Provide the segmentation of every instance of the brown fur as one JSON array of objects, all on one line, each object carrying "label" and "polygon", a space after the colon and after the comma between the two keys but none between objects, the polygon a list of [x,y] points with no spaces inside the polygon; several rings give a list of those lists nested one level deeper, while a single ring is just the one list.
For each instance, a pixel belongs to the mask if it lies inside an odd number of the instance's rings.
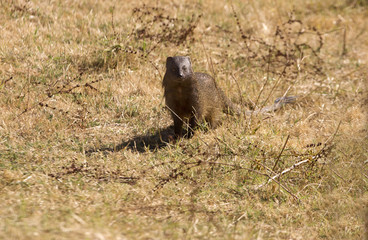
[{"label": "brown fur", "polygon": [[[217,86],[215,81],[210,75],[203,73],[193,72],[189,56],[176,56],[174,57],[168,57],[166,63],[166,72],[163,80],[164,94],[167,106],[170,110],[174,121],[174,125],[175,135],[178,137],[182,136],[182,128],[184,120],[189,119],[189,135],[192,135],[194,128],[198,125],[199,121],[207,121],[212,128],[217,127],[222,112],[233,114],[234,113],[239,115],[241,113],[240,109],[227,98],[222,90]],[[296,96],[284,96],[275,100],[274,104],[260,109],[256,109],[252,111],[245,111],[244,114],[248,116],[276,111],[286,104],[296,102]]]},{"label": "brown fur", "polygon": [[217,87],[215,81],[210,75],[203,73],[194,73],[191,66],[190,57],[178,56],[176,57],[168,57],[166,64],[166,72],[163,80],[164,94],[167,106],[171,111],[174,124],[175,135],[178,137],[182,136],[182,128],[184,119],[189,119],[189,135],[192,135],[192,130],[197,126],[199,121],[205,120],[213,128],[218,125],[222,110],[229,113],[234,112],[239,112],[236,106],[226,97],[221,89]]}]

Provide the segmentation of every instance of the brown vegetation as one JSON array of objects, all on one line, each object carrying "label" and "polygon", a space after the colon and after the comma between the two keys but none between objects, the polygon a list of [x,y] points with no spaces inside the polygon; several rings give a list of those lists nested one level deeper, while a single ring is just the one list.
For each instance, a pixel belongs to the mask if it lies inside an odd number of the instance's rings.
[{"label": "brown vegetation", "polygon": [[[367,87],[368,31],[367,1],[268,1],[167,1],[148,2],[126,1],[33,1],[0,1],[0,198],[0,238],[9,239],[176,239],[191,238],[249,239],[364,239],[368,199]],[[168,142],[168,136],[173,133],[170,116],[164,107],[162,84],[166,56],[190,55],[195,71],[209,73],[232,100],[242,106],[244,111],[268,105],[284,94],[299,96],[298,103],[271,115],[253,115],[249,117],[223,115],[222,125],[214,130],[197,132],[192,139],[183,139],[174,144]]]}]

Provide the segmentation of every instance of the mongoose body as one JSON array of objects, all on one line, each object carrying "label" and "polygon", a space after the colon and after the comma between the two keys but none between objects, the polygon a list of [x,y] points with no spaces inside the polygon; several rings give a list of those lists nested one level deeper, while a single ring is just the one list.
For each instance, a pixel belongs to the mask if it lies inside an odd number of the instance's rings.
[{"label": "mongoose body", "polygon": [[[182,136],[182,131],[183,121],[189,118],[189,128],[188,132],[189,136],[193,134],[193,129],[198,125],[199,121],[207,121],[212,128],[217,126],[221,116],[221,112],[240,115],[241,112],[239,107],[231,102],[225,95],[223,91],[217,86],[215,81],[210,75],[193,71],[189,56],[176,56],[174,57],[168,57],[166,61],[166,72],[163,79],[164,95],[167,106],[171,112],[174,123],[174,129],[176,137]],[[275,111],[286,104],[295,102],[296,96],[285,96],[275,100],[273,105],[251,111],[244,112],[244,114],[249,116],[253,114],[265,113]]]},{"label": "mongoose body", "polygon": [[211,127],[215,127],[218,125],[222,111],[238,111],[236,106],[226,97],[221,89],[217,87],[215,80],[210,75],[203,73],[193,72],[191,64],[190,58],[186,56],[178,56],[174,57],[168,57],[166,63],[166,72],[163,80],[164,94],[167,107],[170,109],[174,123],[175,136],[181,136],[183,123],[184,119],[189,119],[189,135],[191,135],[193,129],[197,126],[198,122],[204,120],[208,122]]}]

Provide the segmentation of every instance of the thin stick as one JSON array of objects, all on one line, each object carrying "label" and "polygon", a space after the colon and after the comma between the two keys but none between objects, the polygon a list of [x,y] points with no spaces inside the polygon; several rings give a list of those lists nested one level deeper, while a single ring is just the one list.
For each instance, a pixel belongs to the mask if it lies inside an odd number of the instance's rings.
[{"label": "thin stick", "polygon": [[[201,162],[197,165],[199,165],[203,163],[211,165],[220,165],[231,166],[238,169],[242,169],[250,171],[267,177],[270,178],[270,182],[271,180],[271,179],[269,175],[265,173],[262,173],[256,170],[239,166],[231,164],[218,162],[212,161],[208,161],[198,160]],[[272,181],[274,181],[276,183],[299,202],[300,202],[300,199],[294,194],[285,186],[275,179],[272,179]]]},{"label": "thin stick", "polygon": [[258,104],[259,99],[264,90],[264,89],[268,82],[268,78],[267,78],[262,87],[257,97],[254,107],[255,110],[254,110],[250,112],[250,116],[248,124],[248,125],[249,130],[251,125],[253,113],[255,112]]},{"label": "thin stick", "polygon": [[[309,159],[306,159],[294,164],[290,167],[284,170],[280,173],[275,175],[272,177],[265,183],[258,186],[257,189],[262,187],[268,184],[269,182],[274,181],[275,181],[275,179],[291,171],[297,167],[301,165],[310,161],[311,159],[307,158]],[[324,150],[327,145],[328,142],[332,141],[335,137],[341,124],[341,119],[333,135],[330,136],[326,141],[323,147],[315,156],[318,156]],[[312,160],[314,159],[316,158],[312,158]]]},{"label": "thin stick", "polygon": [[148,59],[148,61],[157,71],[160,77],[160,80],[163,79],[163,75],[162,75],[160,70],[152,61]]},{"label": "thin stick", "polygon": [[[269,80],[269,73],[270,59],[269,60],[267,64],[267,67],[266,80],[261,88],[256,100],[255,105],[255,109],[256,109],[261,95],[263,92]],[[270,58],[270,54],[269,53],[269,58]]]},{"label": "thin stick", "polygon": [[327,147],[327,143],[333,141],[340,127],[342,121],[340,120],[338,125],[333,135],[330,136],[325,142],[322,148],[316,155],[316,156],[322,153],[323,150]]},{"label": "thin stick", "polygon": [[306,159],[304,160],[303,160],[299,162],[294,164],[290,167],[286,169],[280,173],[275,175],[269,179],[266,183],[260,185],[256,188],[258,189],[268,184],[269,182],[274,181],[275,181],[275,179],[291,171],[297,167],[301,165],[310,161],[310,159]]},{"label": "thin stick", "polygon": [[12,76],[7,79],[0,81],[0,84],[5,86],[5,84],[9,81],[13,79],[13,76]]},{"label": "thin stick", "polygon": [[284,150],[286,146],[289,139],[290,135],[288,135],[286,140],[285,141],[284,145],[283,145],[282,149],[279,154],[272,169],[274,171],[277,165]]},{"label": "thin stick", "polygon": [[344,28],[343,31],[343,40],[342,51],[341,56],[345,56],[347,54],[346,43],[346,28]]},{"label": "thin stick", "polygon": [[228,149],[231,149],[229,150],[233,153],[232,154],[236,152],[232,147],[231,147],[224,141],[218,137],[215,137],[215,139],[219,141],[225,145]]},{"label": "thin stick", "polygon": [[[268,52],[269,50],[267,65],[266,81],[264,83],[257,97],[254,108],[256,110],[259,100],[269,80],[270,70],[271,53],[271,49],[269,46]],[[248,128],[250,129],[251,124],[252,120],[253,113],[255,113],[255,111],[252,111],[250,114],[250,119],[248,123]],[[263,105],[264,107],[264,104]]]},{"label": "thin stick", "polygon": [[294,194],[285,186],[278,181],[274,179],[272,181],[276,182],[279,186],[280,186],[288,193],[293,197],[299,202],[301,202],[301,200]]},{"label": "thin stick", "polygon": [[[286,72],[287,65],[287,63],[284,67],[283,71],[281,73],[278,77],[278,79],[274,85],[273,86],[265,101],[264,102],[263,106],[260,108],[263,108],[269,99],[271,95],[275,89],[279,84],[281,81],[281,77],[283,77]],[[286,95],[288,91],[284,94],[283,98],[284,96],[285,98],[285,94]]]},{"label": "thin stick", "polygon": [[233,79],[235,82],[237,86],[240,98],[240,104],[243,105],[243,98],[241,92],[241,90],[239,84],[237,80],[232,73],[230,74]]}]

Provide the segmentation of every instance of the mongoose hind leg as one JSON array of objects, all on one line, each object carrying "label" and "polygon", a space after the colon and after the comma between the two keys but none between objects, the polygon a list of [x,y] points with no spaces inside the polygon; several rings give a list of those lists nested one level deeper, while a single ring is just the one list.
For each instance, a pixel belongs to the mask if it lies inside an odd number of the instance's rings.
[{"label": "mongoose hind leg", "polygon": [[195,128],[197,127],[198,123],[195,115],[194,115],[190,117],[189,122],[188,136],[189,138],[193,136]]},{"label": "mongoose hind leg", "polygon": [[215,129],[219,125],[221,113],[221,110],[217,108],[213,108],[208,114],[208,115],[205,119],[209,124],[212,129]]}]

